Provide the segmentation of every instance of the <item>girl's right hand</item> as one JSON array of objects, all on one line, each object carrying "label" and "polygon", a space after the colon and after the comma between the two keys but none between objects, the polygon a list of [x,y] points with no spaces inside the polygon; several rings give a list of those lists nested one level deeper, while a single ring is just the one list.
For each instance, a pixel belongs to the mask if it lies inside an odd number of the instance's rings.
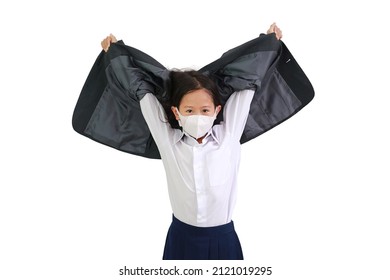
[{"label": "girl's right hand", "polygon": [[275,33],[276,38],[279,40],[282,38],[282,32],[280,28],[275,24],[277,23],[273,23],[269,28],[267,31],[267,34],[274,33]]},{"label": "girl's right hand", "polygon": [[111,34],[105,38],[105,39],[101,41],[101,45],[105,52],[107,52],[109,48],[111,43],[116,43],[117,41],[116,37],[112,34]]}]

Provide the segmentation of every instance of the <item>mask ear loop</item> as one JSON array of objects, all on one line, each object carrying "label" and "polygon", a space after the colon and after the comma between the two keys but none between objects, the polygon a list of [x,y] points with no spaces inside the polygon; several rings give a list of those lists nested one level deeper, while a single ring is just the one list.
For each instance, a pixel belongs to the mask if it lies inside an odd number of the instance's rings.
[{"label": "mask ear loop", "polygon": [[180,114],[182,113],[180,113],[178,108],[176,107],[174,107],[176,111],[179,116],[179,120],[177,120],[179,124],[180,127],[183,127],[181,120],[183,117],[184,116]]}]

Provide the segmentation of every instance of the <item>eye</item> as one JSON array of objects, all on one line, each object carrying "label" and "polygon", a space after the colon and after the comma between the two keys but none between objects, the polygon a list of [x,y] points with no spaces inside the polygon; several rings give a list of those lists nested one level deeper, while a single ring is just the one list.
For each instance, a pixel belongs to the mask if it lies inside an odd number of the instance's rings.
[{"label": "eye", "polygon": [[203,113],[207,113],[211,110],[208,109],[203,109]]},{"label": "eye", "polygon": [[190,114],[191,112],[192,114],[192,110],[191,109],[187,109],[185,112]]}]

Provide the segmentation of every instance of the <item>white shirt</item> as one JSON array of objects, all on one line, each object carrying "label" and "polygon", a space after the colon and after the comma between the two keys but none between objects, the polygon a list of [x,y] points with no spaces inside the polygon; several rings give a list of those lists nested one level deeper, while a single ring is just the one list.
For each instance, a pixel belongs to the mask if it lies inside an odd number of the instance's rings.
[{"label": "white shirt", "polygon": [[169,194],[172,210],[175,217],[185,223],[200,227],[208,227],[221,225],[231,222],[232,214],[236,202],[237,192],[237,177],[240,159],[240,139],[245,126],[254,92],[253,90],[244,90],[232,94],[224,107],[224,122],[213,126],[200,145],[195,139],[178,129],[172,129],[167,120],[164,109],[154,95],[150,93],[145,95],[140,102],[142,112],[159,150],[165,168]]}]

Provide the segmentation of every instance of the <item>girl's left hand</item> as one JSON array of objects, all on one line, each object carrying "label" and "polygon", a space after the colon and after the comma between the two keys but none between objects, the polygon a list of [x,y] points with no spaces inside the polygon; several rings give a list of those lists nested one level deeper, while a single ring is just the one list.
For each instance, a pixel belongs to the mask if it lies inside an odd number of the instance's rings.
[{"label": "girl's left hand", "polygon": [[117,41],[116,37],[112,34],[110,34],[110,35],[106,37],[106,38],[101,41],[101,45],[105,52],[107,52],[111,44],[112,43],[116,43]]},{"label": "girl's left hand", "polygon": [[275,33],[276,38],[279,40],[282,38],[282,32],[280,28],[275,24],[277,23],[273,23],[269,28],[267,31],[267,34],[274,33]]}]

